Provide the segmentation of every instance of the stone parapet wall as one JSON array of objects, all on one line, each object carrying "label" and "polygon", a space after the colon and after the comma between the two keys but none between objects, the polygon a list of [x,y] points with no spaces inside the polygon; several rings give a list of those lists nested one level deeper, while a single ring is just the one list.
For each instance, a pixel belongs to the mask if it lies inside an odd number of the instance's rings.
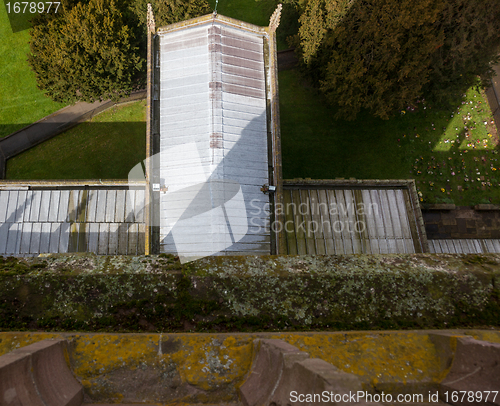
[{"label": "stone parapet wall", "polygon": [[411,255],[305,256],[211,257],[182,265],[171,255],[128,257],[124,256],[63,255],[21,259],[3,257],[0,269],[0,328],[4,330],[115,331],[157,331],[170,332],[185,331],[348,330],[375,329],[437,328],[485,326],[498,326],[500,318],[500,254],[476,255],[420,254]]},{"label": "stone parapet wall", "polygon": [[474,208],[465,206],[459,207],[439,207],[435,209],[427,209],[422,211],[422,213],[428,239],[464,238],[489,239],[496,239],[500,238],[500,212],[496,205],[478,205]]},{"label": "stone parapet wall", "polygon": [[[261,333],[199,334],[195,333],[171,334],[161,333],[133,334],[13,332],[0,332],[0,356],[45,340],[67,339],[68,363],[71,371],[84,388],[84,403],[131,403],[177,404],[210,403],[219,405],[238,401],[238,390],[249,378],[258,350],[255,346],[255,339],[280,340],[303,352],[302,358],[315,358],[337,369],[339,375],[352,374],[358,378],[364,390],[370,391],[374,388],[394,393],[400,390],[408,390],[412,393],[427,393],[446,378],[450,371],[454,373],[460,363],[453,364],[453,360],[461,361],[464,357],[456,356],[462,341],[470,346],[470,338],[500,344],[500,330],[474,330],[335,332],[296,333],[290,332]],[[498,385],[493,385],[490,389],[495,390]]]}]

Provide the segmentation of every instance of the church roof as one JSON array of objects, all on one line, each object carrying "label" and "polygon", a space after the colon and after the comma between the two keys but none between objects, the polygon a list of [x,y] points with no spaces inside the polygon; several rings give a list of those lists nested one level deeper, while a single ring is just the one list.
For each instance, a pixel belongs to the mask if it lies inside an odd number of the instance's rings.
[{"label": "church roof", "polygon": [[64,181],[51,182],[37,181],[18,182],[1,181],[0,187],[0,254],[28,256],[47,253],[90,252],[98,254],[129,255],[144,254],[145,241],[144,207],[145,183],[134,184],[118,181],[109,182],[89,181],[68,182]]},{"label": "church roof", "polygon": [[159,135],[159,180],[162,190],[159,194],[159,236],[161,252],[178,252],[181,256],[194,257],[216,254],[267,254],[271,253],[269,222],[269,196],[261,191],[262,185],[270,183],[270,174],[273,170],[271,153],[274,127],[271,118],[272,86],[277,86],[276,73],[271,67],[269,55],[270,49],[268,28],[258,27],[219,15],[209,15],[200,18],[162,28],[157,31],[158,39],[155,55],[154,88],[159,88],[154,114],[158,115],[156,131]]}]

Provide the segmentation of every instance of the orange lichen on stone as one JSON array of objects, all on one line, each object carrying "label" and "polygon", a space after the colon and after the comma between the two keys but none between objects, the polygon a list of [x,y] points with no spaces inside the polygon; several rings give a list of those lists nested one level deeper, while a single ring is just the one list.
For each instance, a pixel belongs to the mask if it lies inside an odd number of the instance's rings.
[{"label": "orange lichen on stone", "polygon": [[484,341],[486,341],[494,343],[500,343],[500,330],[492,330],[488,331],[484,330],[473,330],[469,332],[471,336],[472,336],[476,339]]},{"label": "orange lichen on stone", "polygon": [[71,341],[73,348],[73,356],[75,373],[83,378],[90,378],[116,369],[125,367],[131,369],[137,368],[142,364],[153,364],[158,361],[155,346],[158,342],[158,334],[81,334],[71,337]]},{"label": "orange lichen on stone", "polygon": [[0,335],[0,356],[19,348],[35,343],[39,341],[47,339],[64,338],[64,334],[58,333],[47,333],[25,332],[2,332]]},{"label": "orange lichen on stone", "polygon": [[441,370],[435,348],[427,334],[418,332],[348,332],[344,333],[313,333],[277,335],[272,337],[282,339],[308,353],[314,358],[320,358],[332,364],[341,370],[358,375],[366,383],[375,384],[389,382],[398,382],[402,383],[423,381],[430,382],[436,382],[441,375]]},{"label": "orange lichen on stone", "polygon": [[[6,332],[0,333],[0,355],[44,339],[63,338],[68,340],[68,360],[75,376],[81,381],[86,393],[94,403],[132,403],[143,402],[154,403],[157,398],[179,402],[225,402],[234,400],[237,396],[237,390],[243,384],[252,366],[254,342],[256,338],[271,338],[283,340],[310,354],[310,358],[319,358],[348,373],[358,375],[361,381],[368,386],[382,384],[430,384],[440,382],[446,375],[456,348],[457,338],[468,335],[483,341],[500,342],[500,330],[435,330],[430,331],[307,332],[303,333],[239,333],[217,334],[188,333],[182,334],[120,334]],[[128,382],[137,382],[138,388],[144,382],[154,382],[164,389],[138,395],[136,388],[124,386]],[[175,399],[166,398],[165,392],[172,393],[171,388],[181,388],[185,394]]]},{"label": "orange lichen on stone", "polygon": [[169,360],[178,366],[181,379],[189,384],[197,386],[205,390],[209,390],[217,385],[232,383],[241,384],[250,367],[252,359],[252,337],[248,335],[242,335],[236,334],[231,336],[206,334],[187,334],[182,336],[181,345],[178,351],[169,355]]}]

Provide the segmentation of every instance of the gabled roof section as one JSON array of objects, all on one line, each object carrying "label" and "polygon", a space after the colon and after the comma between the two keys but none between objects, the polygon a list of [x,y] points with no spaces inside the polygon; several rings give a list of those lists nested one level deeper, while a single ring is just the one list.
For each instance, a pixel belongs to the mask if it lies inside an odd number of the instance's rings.
[{"label": "gabled roof section", "polygon": [[248,23],[229,17],[224,16],[220,14],[210,14],[202,16],[158,28],[156,34],[160,35],[169,32],[179,31],[184,29],[198,26],[209,23],[220,23],[226,26],[235,28],[258,34],[264,34],[269,32],[269,27],[263,27]]},{"label": "gabled roof section", "polygon": [[216,14],[212,14],[160,28],[156,31],[152,80],[152,116],[151,144],[159,147],[152,153],[159,155],[159,168],[151,168],[151,179],[155,179],[161,190],[153,200],[158,202],[151,217],[159,212],[159,229],[158,236],[160,252],[176,252],[189,258],[209,255],[248,254],[268,254],[272,252],[270,225],[270,196],[260,191],[264,184],[276,185],[279,181],[274,157],[280,156],[276,140],[279,136],[276,53],[274,32],[268,27],[260,27]]}]

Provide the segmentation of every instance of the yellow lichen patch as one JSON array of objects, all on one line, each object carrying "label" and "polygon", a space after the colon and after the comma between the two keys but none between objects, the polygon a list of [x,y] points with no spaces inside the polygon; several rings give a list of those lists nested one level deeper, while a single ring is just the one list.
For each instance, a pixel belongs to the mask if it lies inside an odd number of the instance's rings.
[{"label": "yellow lichen patch", "polygon": [[177,365],[182,381],[201,388],[208,391],[218,385],[231,383],[240,384],[250,367],[252,359],[252,337],[241,335],[223,335],[193,334],[191,335],[182,335],[182,344],[179,350],[169,355],[169,361]]},{"label": "yellow lichen patch", "polygon": [[21,332],[2,332],[0,335],[0,356],[12,351],[18,348],[24,347],[42,340],[49,339],[64,338],[63,334],[57,333],[43,333]]},{"label": "yellow lichen patch", "polygon": [[486,341],[494,343],[500,343],[500,330],[493,330],[489,331],[481,330],[472,330],[471,332],[470,330],[470,335],[479,340]]},{"label": "yellow lichen patch", "polygon": [[372,332],[350,332],[346,333],[325,333],[276,335],[272,338],[281,338],[304,351],[308,352],[312,358],[320,358],[346,372],[358,375],[363,381],[372,383],[395,382],[405,383],[419,381],[430,381],[435,382],[439,379],[441,370],[435,348],[428,335],[416,332],[390,332],[386,333]]},{"label": "yellow lichen patch", "polygon": [[119,368],[123,368],[136,369],[141,363],[152,367],[157,361],[157,347],[159,336],[158,334],[82,334],[73,336],[71,340],[73,347],[73,354],[75,373],[82,378],[89,378],[104,374]]}]

